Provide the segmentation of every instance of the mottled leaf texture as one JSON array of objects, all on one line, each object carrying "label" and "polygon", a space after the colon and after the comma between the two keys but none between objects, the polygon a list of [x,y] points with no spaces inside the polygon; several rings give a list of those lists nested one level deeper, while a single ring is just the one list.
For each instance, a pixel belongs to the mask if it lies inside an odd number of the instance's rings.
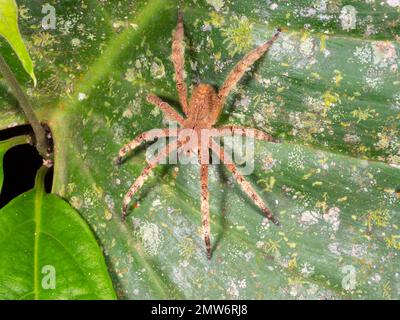
[{"label": "mottled leaf texture", "polygon": [[[134,202],[125,225],[121,221],[122,198],[145,165],[145,148],[139,149],[118,168],[113,164],[119,148],[143,131],[167,126],[167,122],[160,111],[145,100],[147,93],[158,94],[180,112],[171,59],[172,34],[177,22],[178,1],[166,0],[131,1],[74,1],[51,1],[57,12],[56,30],[41,30],[41,8],[34,1],[19,1],[22,33],[35,62],[40,87],[30,93],[41,118],[51,127],[55,144],[55,167],[53,192],[65,198],[88,222],[102,246],[118,297],[122,299],[156,298],[309,299],[399,299],[400,202],[397,191],[400,186],[400,153],[399,0],[370,1],[312,0],[259,1],[204,0],[184,1],[185,51],[186,82],[190,91],[198,80],[220,87],[233,66],[248,51],[270,38],[278,27],[282,28],[282,36],[245,77],[228,99],[219,124],[233,124],[260,129],[281,140],[282,144],[256,142],[254,172],[247,177],[280,222],[280,227],[273,226],[242,192],[227,171],[216,165],[209,169],[212,259],[207,261],[201,231],[199,167],[194,165],[161,166],[147,182]],[[0,93],[0,127],[25,122],[4,89]]]},{"label": "mottled leaf texture", "polygon": [[45,193],[43,180],[46,171],[43,167],[38,173],[35,188],[17,197],[0,210],[0,299],[92,299],[112,299],[116,296],[100,249],[92,232],[89,227],[75,210],[67,203],[55,195]]}]

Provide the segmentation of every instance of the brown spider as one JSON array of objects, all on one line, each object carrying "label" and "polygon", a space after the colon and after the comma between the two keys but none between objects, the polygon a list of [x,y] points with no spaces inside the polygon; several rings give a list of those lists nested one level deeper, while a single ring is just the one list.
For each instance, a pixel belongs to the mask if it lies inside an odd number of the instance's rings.
[{"label": "brown spider", "polygon": [[[191,98],[187,101],[187,87],[184,81],[184,48],[183,41],[184,33],[182,12],[178,12],[178,23],[173,37],[171,58],[174,65],[177,89],[181,105],[186,118],[177,113],[170,105],[154,95],[147,96],[147,101],[158,107],[169,117],[173,119],[184,129],[190,129],[199,139],[201,130],[212,128],[218,136],[223,136],[234,132],[241,135],[271,142],[276,142],[270,135],[258,130],[232,126],[213,128],[219,117],[224,104],[228,95],[247,70],[251,66],[264,54],[278,37],[281,31],[279,28],[272,39],[249,52],[233,69],[229,74],[218,93],[209,84],[201,83],[194,87]],[[213,151],[232,174],[244,191],[273,223],[279,224],[261,198],[239,171],[223,148],[218,145],[212,139],[207,142],[206,146]],[[200,142],[197,150],[200,161],[201,191],[201,208],[203,233],[208,260],[211,256],[209,202],[208,179],[208,165]],[[150,161],[128,191],[123,200],[122,218],[125,222],[129,204],[134,195],[147,179],[150,173],[159,163],[167,158],[171,153],[184,146],[187,141],[181,141],[174,144],[169,143],[161,150],[155,158]],[[157,136],[148,131],[141,134],[120,149],[117,163],[121,163],[124,156],[146,140],[164,137],[177,137],[179,132],[161,128]]]}]

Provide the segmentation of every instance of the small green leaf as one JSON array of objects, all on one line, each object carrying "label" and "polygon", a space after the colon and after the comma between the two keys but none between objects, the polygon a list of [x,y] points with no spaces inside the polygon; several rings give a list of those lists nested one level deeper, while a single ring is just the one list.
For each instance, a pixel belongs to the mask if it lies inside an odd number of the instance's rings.
[{"label": "small green leaf", "polygon": [[19,31],[18,22],[18,8],[15,0],[0,0],[0,33],[9,43],[13,49],[16,53],[19,59],[22,63],[24,68],[34,81],[35,87],[37,82],[34,72],[33,63],[26,48]]},{"label": "small green leaf", "polygon": [[0,192],[1,190],[4,176],[3,172],[3,168],[2,161],[3,163],[3,158],[6,152],[13,147],[18,145],[23,144],[28,142],[30,138],[27,136],[19,136],[17,137],[2,141],[0,141]]},{"label": "small green leaf", "polygon": [[38,171],[35,188],[17,197],[0,211],[0,299],[115,299],[115,293],[100,249],[90,229],[77,212],[64,201],[55,195],[45,193],[43,183],[46,170],[43,168]]}]

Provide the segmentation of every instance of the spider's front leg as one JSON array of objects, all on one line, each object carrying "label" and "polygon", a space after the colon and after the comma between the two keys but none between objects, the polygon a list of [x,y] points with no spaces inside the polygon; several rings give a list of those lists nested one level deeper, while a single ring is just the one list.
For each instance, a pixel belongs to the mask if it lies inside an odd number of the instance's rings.
[{"label": "spider's front leg", "polygon": [[189,113],[189,107],[187,99],[187,87],[184,78],[184,43],[183,39],[184,37],[183,14],[179,10],[178,15],[178,23],[176,29],[174,33],[172,44],[172,54],[171,59],[173,63],[175,72],[175,77],[176,85],[181,105],[184,112],[188,117]]},{"label": "spider's front leg", "polygon": [[253,65],[257,60],[261,58],[272,45],[278,38],[282,29],[278,29],[272,38],[251,51],[243,57],[230,72],[227,77],[220,89],[218,93],[218,102],[216,107],[213,111],[212,118],[218,118],[220,113],[227,98],[229,94],[239,81],[245,73],[247,69]]},{"label": "spider's front leg", "polygon": [[254,202],[263,212],[269,220],[271,220],[274,224],[279,225],[279,221],[274,217],[272,213],[265,205],[263,201],[251,185],[243,176],[239,171],[230,158],[225,152],[223,148],[217,144],[212,140],[210,142],[210,147],[215,154],[219,157],[221,161],[232,174],[242,189]]},{"label": "spider's front leg", "polygon": [[148,95],[147,97],[147,101],[158,107],[159,109],[163,111],[163,113],[177,122],[182,126],[184,126],[185,121],[183,117],[176,112],[169,104],[158,97],[154,95]]},{"label": "spider's front leg", "polygon": [[139,176],[129,189],[123,200],[122,219],[125,222],[127,214],[129,203],[130,203],[135,193],[142,187],[144,183],[148,178],[152,170],[162,161],[166,158],[180,146],[180,142],[172,144],[167,144],[164,148],[160,150],[159,154],[153,159],[149,163],[143,170]]}]

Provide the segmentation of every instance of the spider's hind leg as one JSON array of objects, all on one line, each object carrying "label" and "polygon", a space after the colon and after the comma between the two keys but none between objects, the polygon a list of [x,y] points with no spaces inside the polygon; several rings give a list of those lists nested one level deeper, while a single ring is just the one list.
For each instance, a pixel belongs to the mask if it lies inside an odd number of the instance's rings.
[{"label": "spider's hind leg", "polygon": [[124,197],[123,201],[122,216],[122,221],[125,222],[127,215],[128,211],[128,207],[134,195],[142,186],[147,179],[149,175],[152,170],[156,165],[157,164],[149,163],[143,170],[139,176],[133,184],[127,193]]},{"label": "spider's hind leg", "polygon": [[207,258],[211,260],[211,250],[210,229],[210,225],[209,202],[208,178],[208,164],[200,164],[201,188],[201,209],[202,221],[203,235],[205,243]]},{"label": "spider's hind leg", "polygon": [[122,216],[122,221],[125,221],[127,216],[128,211],[128,207],[133,197],[138,190],[142,187],[144,183],[148,178],[153,169],[162,161],[166,158],[173,152],[177,149],[177,145],[167,144],[164,148],[160,150],[159,154],[157,155],[155,159],[151,160],[138,177],[132,185],[127,193],[124,197],[123,201]]},{"label": "spider's hind leg", "polygon": [[218,145],[213,141],[211,141],[210,146],[213,151],[221,160],[221,161],[232,174],[235,179],[242,189],[254,202],[261,210],[266,216],[266,217],[276,225],[280,225],[279,221],[275,218],[271,211],[267,208],[262,199],[257,193],[252,186],[243,176],[239,171],[230,158],[225,152],[223,148]]}]

